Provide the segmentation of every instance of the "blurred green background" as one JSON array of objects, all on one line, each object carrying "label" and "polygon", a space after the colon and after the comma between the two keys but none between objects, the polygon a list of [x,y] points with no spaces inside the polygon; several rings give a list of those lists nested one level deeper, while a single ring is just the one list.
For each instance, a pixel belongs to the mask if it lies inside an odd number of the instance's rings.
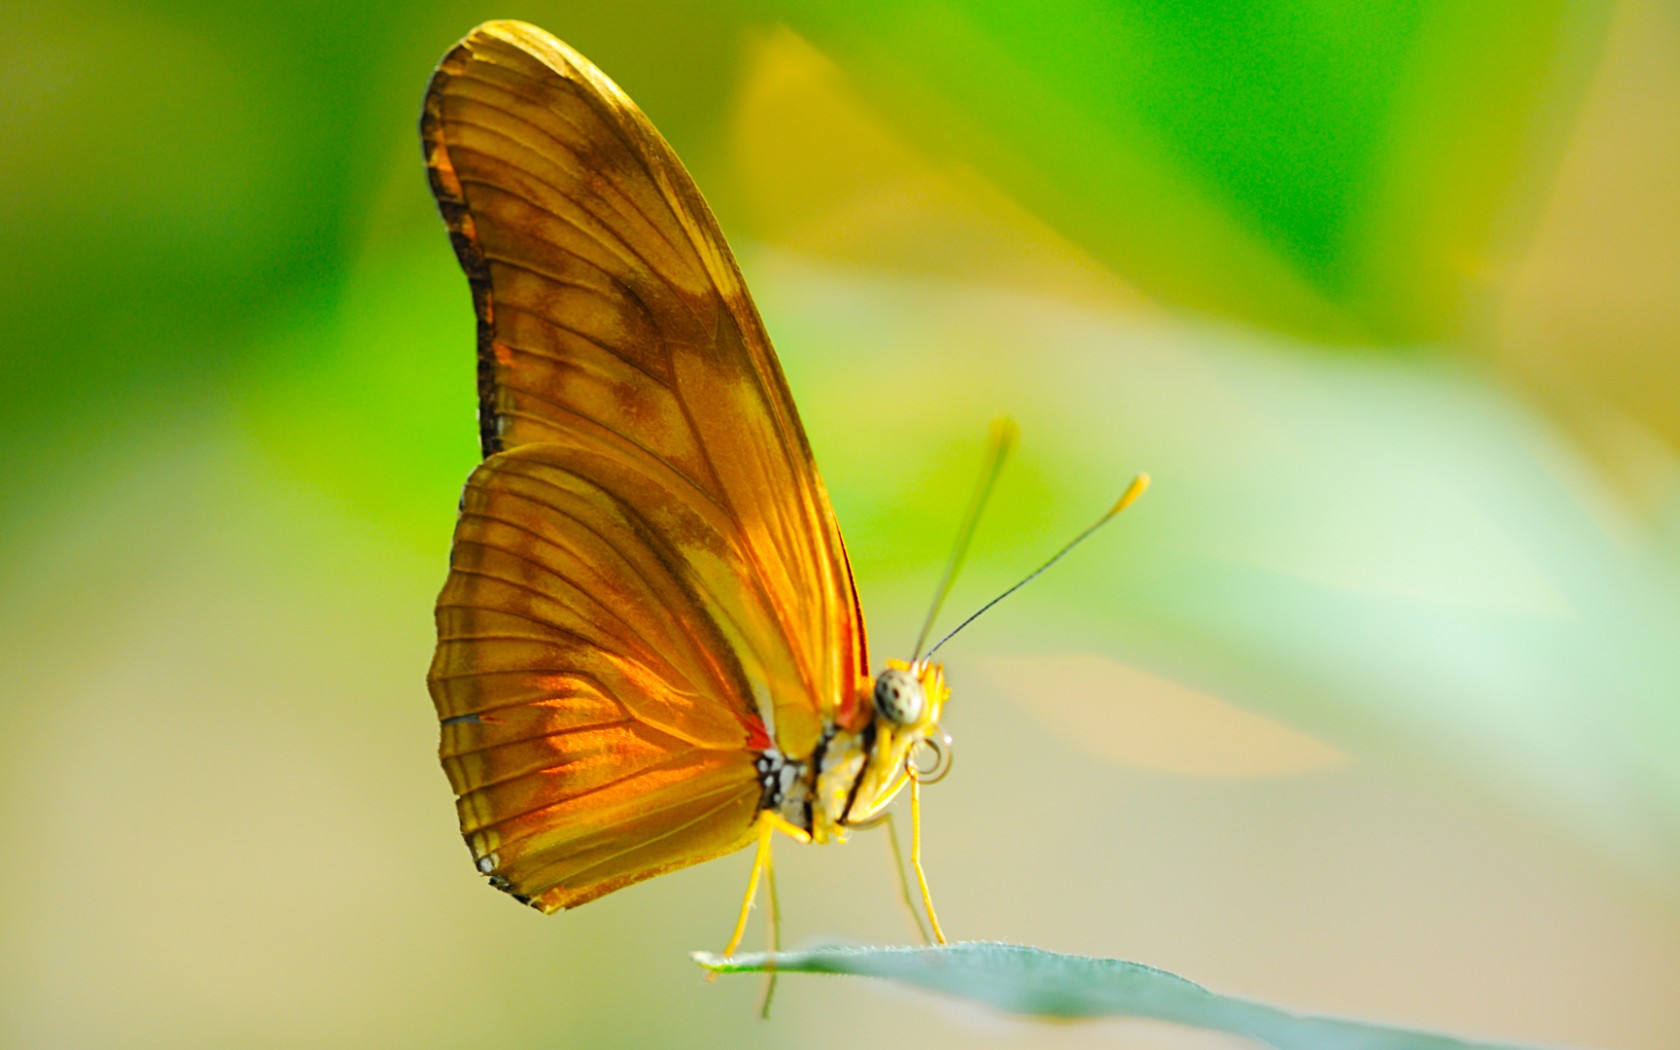
[{"label": "blurred green background", "polygon": [[[476,22],[497,16],[534,20],[585,52],[639,102],[683,156],[731,237],[778,346],[850,545],[878,656],[904,655],[944,557],[992,416],[1013,414],[1025,434],[947,614],[955,622],[1097,514],[1139,468],[1157,484],[1124,520],[947,647],[957,768],[926,799],[927,864],[948,932],[1135,959],[1281,1006],[1518,1041],[1642,1049],[1680,1044],[1680,111],[1680,11],[1667,2],[1344,0],[800,3],[78,4],[11,10],[0,49],[0,226],[11,263],[0,287],[0,507],[5,861],[0,862],[0,1043],[17,1046],[347,1046],[723,1044],[1227,1047],[1228,1040],[1141,1023],[1040,1027],[862,982],[786,979],[773,1023],[757,1022],[752,982],[704,982],[684,953],[724,941],[749,862],[727,857],[547,920],[482,887],[458,838],[424,681],[458,489],[475,460],[470,298],[425,186],[415,123],[432,63]],[[789,941],[909,939],[879,834],[837,848],[779,850]]]}]

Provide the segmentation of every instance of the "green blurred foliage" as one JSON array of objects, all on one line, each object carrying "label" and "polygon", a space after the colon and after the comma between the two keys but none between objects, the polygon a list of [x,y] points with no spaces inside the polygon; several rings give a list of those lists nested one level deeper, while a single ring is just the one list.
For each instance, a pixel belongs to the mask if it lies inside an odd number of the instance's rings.
[{"label": "green blurred foliage", "polygon": [[978,165],[1071,237],[1151,293],[1170,302],[1325,340],[1393,345],[1455,334],[1487,297],[1486,276],[1525,206],[1531,207],[1607,22],[1606,4],[1573,2],[1463,4],[1445,0],[1356,3],[1338,0],[1239,3],[1091,2],[1058,5],[1053,15],[1034,3],[958,4],[932,0],[907,4],[796,5],[792,21],[864,73],[858,82],[889,118]]}]

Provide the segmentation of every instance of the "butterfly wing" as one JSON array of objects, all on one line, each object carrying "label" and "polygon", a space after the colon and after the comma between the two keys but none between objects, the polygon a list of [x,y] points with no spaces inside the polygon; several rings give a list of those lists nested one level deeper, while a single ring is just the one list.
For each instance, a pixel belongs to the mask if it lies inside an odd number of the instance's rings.
[{"label": "butterfly wing", "polygon": [[433,189],[470,285],[478,318],[480,433],[486,459],[468,482],[438,617],[439,644],[429,681],[443,724],[443,760],[458,796],[462,826],[482,871],[545,910],[578,904],[625,884],[735,849],[749,841],[759,798],[754,752],[774,743],[796,757],[812,752],[826,717],[851,718],[868,658],[845,549],[779,365],[715,220],[669,146],[628,98],[589,62],[543,31],[514,21],[481,25],[442,60],[427,93],[421,130]]}]

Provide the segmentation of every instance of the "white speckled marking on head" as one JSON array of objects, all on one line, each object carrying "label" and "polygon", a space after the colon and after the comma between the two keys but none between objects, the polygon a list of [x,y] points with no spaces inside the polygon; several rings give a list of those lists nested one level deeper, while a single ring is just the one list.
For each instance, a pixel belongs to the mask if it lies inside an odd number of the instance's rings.
[{"label": "white speckled marking on head", "polygon": [[890,668],[881,672],[876,680],[873,692],[874,704],[880,716],[897,725],[912,725],[919,721],[926,709],[926,698],[921,684],[909,672],[895,668]]}]

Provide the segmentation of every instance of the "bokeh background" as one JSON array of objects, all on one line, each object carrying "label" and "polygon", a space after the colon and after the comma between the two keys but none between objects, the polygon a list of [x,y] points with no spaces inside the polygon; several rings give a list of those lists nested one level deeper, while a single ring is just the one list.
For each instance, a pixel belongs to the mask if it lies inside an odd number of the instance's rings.
[{"label": "bokeh background", "polygon": [[[1097,514],[1139,468],[1157,485],[1124,519],[947,647],[956,768],[926,799],[927,864],[949,932],[1137,960],[1286,1007],[1547,1045],[1662,1049],[1680,1044],[1680,17],[1673,4],[1425,0],[733,2],[69,3],[9,8],[0,45],[0,336],[0,665],[6,667],[0,738],[0,1043],[13,1046],[1086,1046],[1225,1047],[1234,1040],[1146,1024],[1040,1026],[866,982],[788,978],[766,1025],[751,978],[706,983],[684,953],[722,944],[748,869],[742,854],[545,919],[482,886],[458,838],[424,680],[457,493],[475,458],[472,312],[424,180],[415,122],[432,63],[478,20],[521,16],[577,45],[635,97],[684,157],[729,233],[777,344],[849,542],[879,658],[910,645],[977,467],[988,419],[1010,413],[1025,434],[946,617],[977,607]],[[789,942],[909,940],[879,833],[840,848],[781,848],[778,868]]]}]

